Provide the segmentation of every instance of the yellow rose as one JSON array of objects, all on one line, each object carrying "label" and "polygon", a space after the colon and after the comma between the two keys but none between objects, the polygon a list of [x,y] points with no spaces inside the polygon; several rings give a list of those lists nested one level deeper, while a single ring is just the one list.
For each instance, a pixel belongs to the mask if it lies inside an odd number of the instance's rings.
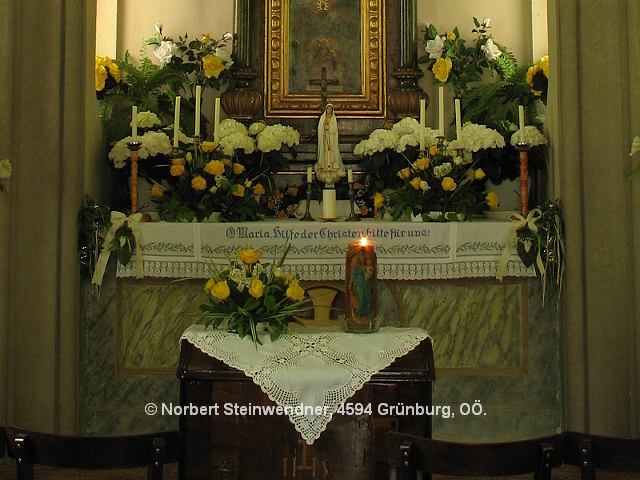
[{"label": "yellow rose", "polygon": [[204,289],[206,290],[204,291],[211,291],[211,289],[215,286],[216,282],[213,278],[209,278],[209,279],[205,285]]},{"label": "yellow rose", "polygon": [[437,145],[433,145],[429,147],[429,153],[432,157],[433,156],[437,155],[438,151],[438,149]]},{"label": "yellow rose", "polygon": [[426,157],[423,157],[418,159],[415,163],[415,167],[416,169],[424,171],[424,170],[429,169],[428,168],[430,164],[430,159]]},{"label": "yellow rose", "polygon": [[489,191],[485,199],[486,202],[489,207],[496,208],[499,206],[499,201],[498,197],[496,193],[492,191]]},{"label": "yellow rose", "polygon": [[378,192],[374,195],[374,207],[377,208],[383,207],[385,202],[385,196],[382,194]]},{"label": "yellow rose", "polygon": [[[118,66],[112,60],[107,57],[108,61],[106,62],[106,66],[109,72],[109,74],[113,77],[115,81],[119,83],[120,81],[120,71]],[[548,69],[548,60],[547,62],[547,71]]]},{"label": "yellow rose", "polygon": [[262,256],[260,252],[256,250],[251,248],[247,248],[238,252],[237,256],[244,264],[248,265],[252,265],[259,261]]},{"label": "yellow rose", "polygon": [[410,177],[411,173],[410,169],[411,168],[407,167],[398,172],[397,175],[402,179],[407,179]]},{"label": "yellow rose", "polygon": [[204,168],[205,172],[215,176],[216,175],[220,175],[224,173],[225,169],[223,162],[222,162],[218,160],[211,160]]},{"label": "yellow rose", "polygon": [[184,172],[185,168],[183,165],[172,165],[170,171],[171,176],[177,177],[181,176]]},{"label": "yellow rose", "polygon": [[233,168],[234,174],[239,175],[245,170],[245,167],[242,165],[238,163],[234,163],[233,166]]},{"label": "yellow rose", "polygon": [[230,160],[227,158],[223,158],[222,161],[225,166],[231,165],[229,164],[231,163]]},{"label": "yellow rose", "polygon": [[419,190],[421,181],[419,177],[414,177],[410,182],[410,184],[415,190]]},{"label": "yellow rose", "polygon": [[96,63],[95,68],[95,87],[96,91],[101,91],[105,88],[105,84],[107,77],[107,71],[105,67]]},{"label": "yellow rose", "polygon": [[443,190],[448,191],[453,191],[456,189],[457,185],[453,179],[453,178],[447,176],[443,178],[441,185],[442,185]]},{"label": "yellow rose", "polygon": [[243,185],[237,184],[232,190],[232,195],[235,196],[239,197],[243,197],[245,192],[245,186]]},{"label": "yellow rose", "polygon": [[203,44],[209,41],[211,37],[210,33],[206,33],[203,37],[201,41],[202,45]]},{"label": "yellow rose", "polygon": [[217,143],[213,141],[202,141],[201,144],[202,151],[206,153],[213,151],[217,146]]},{"label": "yellow rose", "polygon": [[162,197],[163,195],[164,190],[163,189],[159,184],[155,183],[152,185],[151,194],[154,197]]},{"label": "yellow rose", "polygon": [[251,284],[251,285],[248,291],[251,296],[257,299],[258,298],[262,297],[264,289],[264,285],[262,281],[261,280],[257,278],[253,278]]},{"label": "yellow rose", "polygon": [[480,168],[478,168],[475,172],[474,176],[476,180],[479,180],[483,179],[486,175],[484,171]]},{"label": "yellow rose", "polygon": [[196,176],[196,177],[192,179],[191,184],[193,189],[197,191],[201,191],[206,189],[206,181],[203,177],[199,176]]},{"label": "yellow rose", "polygon": [[224,69],[224,66],[221,59],[217,56],[212,54],[207,54],[202,60],[205,76],[208,78],[215,77],[213,78],[218,78],[220,74]]},{"label": "yellow rose", "polygon": [[449,73],[452,67],[452,60],[448,57],[443,58],[438,58],[432,68],[433,73],[435,78],[444,84],[448,79]]},{"label": "yellow rose", "polygon": [[452,41],[452,42],[456,40],[456,36],[454,32],[452,31],[447,33],[447,40]]},{"label": "yellow rose", "polygon": [[222,301],[228,298],[230,294],[230,290],[228,286],[227,281],[222,281],[215,284],[210,290],[210,292],[213,298],[218,301]]},{"label": "yellow rose", "polygon": [[253,187],[253,194],[256,195],[262,195],[266,193],[266,192],[264,188],[261,184],[260,182]]},{"label": "yellow rose", "polygon": [[172,161],[172,165],[180,165],[184,166],[185,164],[185,159],[183,158],[173,158]]},{"label": "yellow rose", "polygon": [[293,279],[290,283],[286,291],[286,296],[290,299],[298,302],[304,300],[305,292],[303,288],[299,286],[297,279]]}]

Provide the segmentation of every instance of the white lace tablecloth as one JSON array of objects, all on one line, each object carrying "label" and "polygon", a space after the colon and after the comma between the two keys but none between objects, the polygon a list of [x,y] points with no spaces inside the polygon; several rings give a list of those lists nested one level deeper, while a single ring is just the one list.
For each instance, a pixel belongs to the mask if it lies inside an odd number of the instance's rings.
[{"label": "white lace tablecloth", "polygon": [[[235,257],[236,252],[249,246],[260,250],[266,262],[281,256],[286,240],[292,243],[285,265],[286,272],[295,274],[303,280],[345,280],[345,260],[349,244],[359,241],[361,235],[367,236],[374,245],[378,260],[378,278],[397,280],[445,279],[471,277],[495,277],[498,263],[513,224],[508,221],[477,220],[464,222],[396,222],[367,219],[359,222],[302,222],[295,220],[287,220],[241,223],[187,223],[145,222],[140,224],[142,240],[143,272],[145,277],[189,278],[209,278],[211,265],[227,266],[229,257]],[[535,267],[525,267],[514,249],[504,272],[504,276],[535,277]],[[122,277],[136,277],[136,262],[132,261],[126,266],[118,265],[117,276]]]},{"label": "white lace tablecloth", "polygon": [[[347,334],[337,329],[317,329],[307,328],[303,332],[284,334],[275,342],[270,341],[268,335],[264,336],[263,344],[256,348],[249,336],[242,339],[235,334],[194,324],[184,332],[181,339],[187,341],[208,355],[222,361],[229,366],[242,371],[261,387],[271,400],[283,407],[290,407],[288,417],[306,442],[311,445],[324,430],[339,406],[365,384],[372,376],[415,348],[429,335],[422,328],[382,328],[375,334]],[[308,408],[305,415],[296,414],[294,409],[300,405],[314,407],[311,413]],[[315,407],[327,407],[317,416]]]}]

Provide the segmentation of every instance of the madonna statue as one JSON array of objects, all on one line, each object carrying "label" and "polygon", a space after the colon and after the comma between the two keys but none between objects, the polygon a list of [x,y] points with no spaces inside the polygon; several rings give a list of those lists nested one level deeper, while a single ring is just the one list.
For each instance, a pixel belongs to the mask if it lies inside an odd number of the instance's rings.
[{"label": "madonna statue", "polygon": [[331,188],[341,177],[345,177],[345,169],[339,151],[337,119],[334,113],[334,106],[329,102],[320,118],[318,126],[318,138],[317,161],[315,165],[316,176],[318,180],[326,184],[326,188]]}]

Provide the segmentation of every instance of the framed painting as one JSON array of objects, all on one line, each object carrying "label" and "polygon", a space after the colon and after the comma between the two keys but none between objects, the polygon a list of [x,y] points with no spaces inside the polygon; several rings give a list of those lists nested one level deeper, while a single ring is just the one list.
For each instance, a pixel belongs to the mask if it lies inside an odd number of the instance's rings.
[{"label": "framed painting", "polygon": [[386,116],[385,43],[384,0],[266,0],[266,9],[264,74],[265,96],[264,117],[288,118],[293,117],[316,117],[322,112],[323,96],[334,105],[336,113],[342,117],[382,117]]}]

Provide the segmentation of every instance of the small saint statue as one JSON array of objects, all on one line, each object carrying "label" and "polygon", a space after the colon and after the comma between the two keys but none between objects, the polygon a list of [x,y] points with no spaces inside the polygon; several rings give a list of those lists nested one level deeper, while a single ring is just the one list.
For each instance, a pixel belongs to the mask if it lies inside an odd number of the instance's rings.
[{"label": "small saint statue", "polygon": [[334,184],[342,177],[345,177],[345,170],[339,150],[338,133],[338,127],[333,105],[329,102],[320,118],[318,126],[318,138],[317,161],[315,165],[316,176],[319,181],[324,182],[327,188],[333,188]]}]

